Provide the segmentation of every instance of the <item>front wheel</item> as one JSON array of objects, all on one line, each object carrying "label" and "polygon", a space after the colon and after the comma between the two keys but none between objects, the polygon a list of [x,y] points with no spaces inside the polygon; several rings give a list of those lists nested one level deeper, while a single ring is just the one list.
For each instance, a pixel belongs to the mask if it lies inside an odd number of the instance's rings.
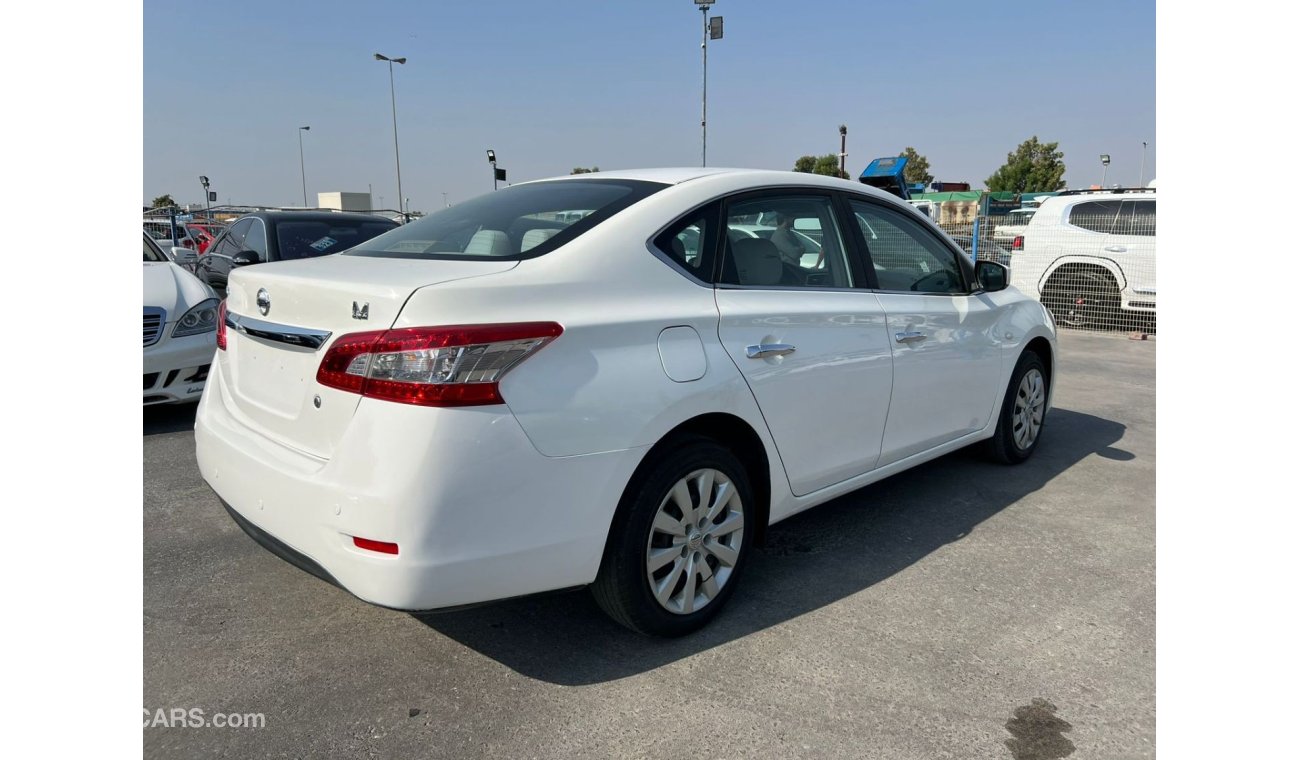
[{"label": "front wheel", "polygon": [[755,531],[752,490],[745,469],[729,450],[710,439],[691,437],[661,452],[629,487],[615,517],[601,566],[592,590],[598,605],[618,623],[646,635],[679,636],[695,631],[714,617],[734,591]]},{"label": "front wheel", "polygon": [[1012,375],[1001,409],[998,423],[993,438],[989,440],[988,449],[992,459],[1005,464],[1018,464],[1028,459],[1037,447],[1046,413],[1046,406],[1049,388],[1046,368],[1038,355],[1029,350],[1022,354]]}]

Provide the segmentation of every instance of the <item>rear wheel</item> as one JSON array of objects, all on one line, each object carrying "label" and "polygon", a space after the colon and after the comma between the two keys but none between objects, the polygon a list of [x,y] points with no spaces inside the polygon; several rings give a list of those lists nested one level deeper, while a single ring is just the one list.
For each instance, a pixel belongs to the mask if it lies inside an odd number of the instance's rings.
[{"label": "rear wheel", "polygon": [[1106,273],[1092,271],[1053,275],[1043,289],[1042,301],[1049,310],[1058,325],[1076,328],[1104,329],[1118,327],[1119,321],[1120,294],[1114,279]]},{"label": "rear wheel", "polygon": [[754,530],[752,492],[745,469],[730,451],[708,438],[690,437],[662,451],[629,487],[613,523],[598,576],[591,589],[599,606],[616,621],[641,633],[660,636],[680,636],[699,629],[715,616],[733,592],[746,559]]},{"label": "rear wheel", "polygon": [[988,452],[994,460],[1006,464],[1019,464],[1030,457],[1038,444],[1046,413],[1046,405],[1049,388],[1046,369],[1038,354],[1026,350],[1021,356],[1013,373],[1004,398],[997,427],[993,437],[988,444]]}]

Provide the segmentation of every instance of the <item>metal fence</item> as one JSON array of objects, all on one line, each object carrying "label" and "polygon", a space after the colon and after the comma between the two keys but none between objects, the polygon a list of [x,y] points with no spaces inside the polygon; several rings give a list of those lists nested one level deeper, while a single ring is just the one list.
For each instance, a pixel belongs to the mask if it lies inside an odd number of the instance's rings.
[{"label": "metal fence", "polygon": [[940,224],[969,254],[1009,266],[1012,285],[1046,305],[1060,328],[1096,331],[1154,334],[1156,329],[1156,224],[1154,192],[1116,198],[1114,194],[1091,196],[1085,193],[1067,195],[1065,201],[1057,201],[1036,212],[1027,224],[1014,224],[1005,216],[976,216],[967,221]]}]

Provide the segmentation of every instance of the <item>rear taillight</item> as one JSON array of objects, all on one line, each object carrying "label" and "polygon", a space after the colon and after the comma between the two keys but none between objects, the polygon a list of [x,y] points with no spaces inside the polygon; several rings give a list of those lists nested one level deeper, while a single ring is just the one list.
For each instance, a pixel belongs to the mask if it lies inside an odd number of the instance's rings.
[{"label": "rear taillight", "polygon": [[1023,236],[1016,236],[1013,240],[1011,246],[1011,251],[1019,251],[1024,249],[1024,240]]},{"label": "rear taillight", "polygon": [[551,322],[408,328],[348,334],[337,339],[327,352],[318,370],[317,380],[320,384],[369,397],[423,406],[472,406],[504,403],[497,386],[503,374],[564,332],[559,324]]},{"label": "rear taillight", "polygon": [[226,350],[227,346],[227,338],[226,317],[227,311],[226,302],[223,298],[218,307],[217,322],[216,342],[218,350]]}]

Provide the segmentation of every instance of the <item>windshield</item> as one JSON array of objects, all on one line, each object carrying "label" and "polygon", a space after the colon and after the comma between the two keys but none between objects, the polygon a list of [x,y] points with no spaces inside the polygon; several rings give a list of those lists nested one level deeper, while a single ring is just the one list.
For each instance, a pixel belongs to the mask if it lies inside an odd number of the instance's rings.
[{"label": "windshield", "polygon": [[170,260],[163,252],[150,238],[146,233],[143,239],[144,240],[143,259],[144,262],[165,262]]},{"label": "windshield", "polygon": [[340,252],[370,240],[397,227],[396,222],[376,220],[356,220],[341,219],[326,221],[281,221],[275,227],[281,260],[301,259]]},{"label": "windshield", "polygon": [[346,255],[400,258],[472,260],[486,257],[520,259],[542,255],[573,240],[611,216],[668,185],[631,180],[581,179],[531,183],[503,189],[439,211],[372,240]]}]

